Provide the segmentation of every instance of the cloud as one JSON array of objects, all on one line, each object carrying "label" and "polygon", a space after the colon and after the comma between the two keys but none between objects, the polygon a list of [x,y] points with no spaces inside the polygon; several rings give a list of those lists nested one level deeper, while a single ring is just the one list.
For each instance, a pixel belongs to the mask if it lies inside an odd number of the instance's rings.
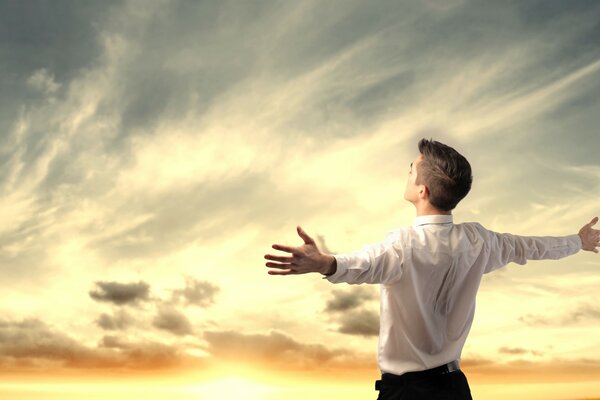
[{"label": "cloud", "polygon": [[350,290],[343,291],[341,290],[332,290],[332,298],[328,300],[325,311],[328,312],[339,312],[351,310],[362,306],[369,301],[376,299],[376,290],[370,287],[367,286],[363,287],[357,287]]},{"label": "cloud", "polygon": [[[117,306],[130,305],[136,305],[142,302],[149,302],[158,308],[158,312],[152,320],[152,326],[158,329],[169,332],[178,336],[183,336],[193,334],[194,329],[186,316],[174,306],[180,303],[184,305],[193,305],[201,307],[207,307],[214,303],[214,296],[220,291],[218,287],[206,281],[201,281],[190,277],[185,277],[186,286],[182,289],[171,290],[171,299],[150,296],[150,285],[142,281],[136,283],[96,282],[96,288],[88,293],[93,300],[111,303]],[[105,330],[125,330],[137,323],[136,319],[122,308],[117,308],[112,314],[102,313],[96,322],[98,326]]]},{"label": "cloud", "polygon": [[232,331],[206,331],[203,338],[208,342],[208,352],[217,359],[233,360],[253,363],[258,362],[272,368],[293,369],[315,369],[331,367],[352,369],[353,368],[364,368],[372,365],[372,359],[348,350],[338,349],[331,349],[321,344],[309,344],[300,342],[281,332],[272,331],[268,334],[245,334]]},{"label": "cloud", "polygon": [[377,312],[361,309],[363,310],[353,310],[342,314],[338,321],[340,323],[339,332],[352,335],[371,336],[377,336],[379,333],[379,315]]},{"label": "cloud", "polygon": [[596,359],[582,358],[575,358],[571,359],[559,358],[544,360],[532,361],[519,359],[503,363],[492,360],[480,358],[471,359],[467,357],[461,361],[461,369],[465,370],[467,377],[476,380],[480,383],[501,383],[505,384],[514,383],[524,383],[528,384],[541,383],[591,381],[596,381],[600,370],[600,361]]},{"label": "cloud", "polygon": [[197,280],[191,277],[186,277],[185,279],[186,285],[184,289],[173,290],[172,300],[176,302],[182,301],[187,305],[193,305],[201,307],[207,307],[214,303],[214,297],[219,291],[219,287],[212,284],[210,282]]},{"label": "cloud", "polygon": [[332,314],[333,320],[339,324],[338,331],[345,334],[365,336],[375,336],[379,334],[379,313],[364,307],[370,302],[377,299],[377,293],[375,288],[371,286],[361,286],[346,290],[332,290],[331,297],[327,302],[325,312]]},{"label": "cloud", "polygon": [[480,366],[493,365],[496,363],[494,360],[482,357],[476,356],[467,356],[460,359],[460,364],[461,368],[472,369]]},{"label": "cloud", "polygon": [[153,322],[153,327],[170,332],[175,335],[180,336],[189,335],[193,333],[193,329],[191,324],[185,315],[173,308],[162,308],[154,319]]},{"label": "cloud", "polygon": [[[117,349],[121,357],[122,364],[131,368],[158,369],[170,368],[180,366],[186,362],[190,361],[190,357],[185,356],[180,348],[153,341],[131,342],[122,339],[117,336],[104,336],[99,343],[99,348]],[[197,367],[201,364],[201,360],[196,360]]]},{"label": "cloud", "polygon": [[527,315],[519,317],[518,320],[527,325],[532,326],[542,326],[546,325],[557,324],[558,322],[555,318],[553,323],[553,320],[547,317],[538,315],[528,314]]},{"label": "cloud", "polygon": [[514,355],[518,355],[531,354],[536,356],[540,356],[544,354],[542,352],[534,350],[530,350],[522,348],[514,347],[502,347],[498,349],[498,352],[502,354]]},{"label": "cloud", "polygon": [[15,359],[30,359],[55,360],[72,365],[82,365],[93,362],[103,363],[102,357],[97,357],[90,350],[67,335],[54,331],[42,321],[33,318],[20,321],[0,320],[0,356],[5,357],[11,357]]},{"label": "cloud", "polygon": [[96,301],[107,302],[119,305],[130,305],[149,300],[149,294],[150,286],[146,283],[141,281],[137,283],[129,283],[107,282],[99,281],[95,283],[97,287],[89,292],[90,297]]},{"label": "cloud", "polygon": [[582,304],[566,317],[566,322],[575,322],[584,321],[589,322],[600,321],[600,306],[596,305],[588,304]]},{"label": "cloud", "polygon": [[101,314],[97,321],[98,326],[105,330],[124,330],[131,326],[135,321],[130,315],[123,310],[118,310],[115,314],[111,315],[104,313]]},{"label": "cloud", "polygon": [[60,88],[60,84],[56,83],[53,76],[49,74],[49,73],[45,68],[41,68],[33,73],[27,80],[27,84],[32,88],[41,92],[48,95],[54,93]]},{"label": "cloud", "polygon": [[331,250],[330,250],[326,244],[324,235],[317,234],[315,238],[315,243],[316,241],[317,246],[320,250],[322,252],[329,254],[336,254],[338,253]]},{"label": "cloud", "polygon": [[531,326],[566,326],[576,324],[591,324],[600,321],[600,307],[590,304],[583,303],[575,307],[571,310],[560,315],[556,315],[552,316],[535,314],[529,314],[519,317],[519,321]]},{"label": "cloud", "polygon": [[[0,2],[0,35],[3,39],[0,55],[3,61],[3,76],[0,81],[0,130],[3,135],[10,131],[16,116],[29,106],[36,105],[50,92],[60,97],[60,89],[65,87],[57,82],[68,82],[87,68],[95,68],[103,48],[98,38],[98,31],[106,22],[117,3],[112,0],[100,4],[59,0],[51,4],[41,1],[36,1],[28,4],[20,2]],[[31,82],[29,80],[41,71],[45,71],[46,76],[40,75]],[[39,88],[32,93],[30,83]],[[35,139],[31,138],[30,146],[35,147]],[[10,92],[10,96],[3,95]]]},{"label": "cloud", "polygon": [[13,370],[40,371],[47,373],[51,371],[58,372],[62,369],[112,369],[117,370],[132,369],[141,370],[175,368],[185,365],[193,365],[197,367],[203,365],[204,360],[187,355],[179,345],[170,345],[149,341],[141,341],[133,342],[114,335],[103,337],[96,347],[85,345],[74,339],[69,335],[60,331],[38,319],[31,318],[20,320],[0,320],[0,365],[3,365],[5,371]]},{"label": "cloud", "polygon": [[99,343],[100,348],[101,347],[122,349],[130,347],[130,345],[125,341],[117,336],[111,335],[105,335]]}]

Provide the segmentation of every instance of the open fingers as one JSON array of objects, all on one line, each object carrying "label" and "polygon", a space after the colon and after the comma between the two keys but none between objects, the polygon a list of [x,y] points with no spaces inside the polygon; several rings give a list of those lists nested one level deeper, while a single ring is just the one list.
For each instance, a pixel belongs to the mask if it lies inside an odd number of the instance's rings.
[{"label": "open fingers", "polygon": [[285,269],[290,269],[294,266],[290,263],[283,263],[267,262],[265,265],[270,268]]},{"label": "open fingers", "polygon": [[277,244],[273,244],[272,247],[274,249],[279,250],[297,255],[299,254],[299,252],[298,248],[290,246],[283,245]]},{"label": "open fingers", "polygon": [[280,256],[273,255],[269,254],[267,254],[263,257],[268,260],[276,261],[284,263],[291,263],[294,259],[294,257]]},{"label": "open fingers", "polygon": [[289,269],[279,270],[269,270],[268,273],[270,275],[293,275],[298,274],[298,272],[294,270],[287,268]]}]

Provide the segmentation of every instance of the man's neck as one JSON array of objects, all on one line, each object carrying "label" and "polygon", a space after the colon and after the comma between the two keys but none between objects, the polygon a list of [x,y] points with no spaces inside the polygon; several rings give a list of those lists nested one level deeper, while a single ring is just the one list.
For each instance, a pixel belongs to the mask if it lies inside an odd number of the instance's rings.
[{"label": "man's neck", "polygon": [[421,216],[432,215],[451,215],[451,211],[443,211],[431,206],[430,204],[424,204],[422,205],[415,205],[416,209],[417,217]]}]

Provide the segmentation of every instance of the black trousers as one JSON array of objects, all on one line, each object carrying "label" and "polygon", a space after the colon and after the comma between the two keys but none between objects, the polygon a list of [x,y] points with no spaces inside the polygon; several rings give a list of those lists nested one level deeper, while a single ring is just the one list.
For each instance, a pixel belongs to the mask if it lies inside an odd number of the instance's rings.
[{"label": "black trousers", "polygon": [[377,400],[472,400],[469,385],[466,377],[461,370],[455,371],[443,374],[429,374],[409,373],[398,376],[389,374],[383,374],[382,379],[376,382],[376,389],[380,391]]}]

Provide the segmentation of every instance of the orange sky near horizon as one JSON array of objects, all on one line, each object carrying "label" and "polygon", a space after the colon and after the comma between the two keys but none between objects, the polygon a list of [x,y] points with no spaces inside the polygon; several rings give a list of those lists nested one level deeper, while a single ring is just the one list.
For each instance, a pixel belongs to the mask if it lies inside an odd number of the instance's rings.
[{"label": "orange sky near horizon", "polygon": [[[20,379],[3,379],[0,383],[0,397],[14,400],[31,400],[44,398],[48,400],[69,399],[121,399],[142,398],[147,399],[200,400],[218,397],[228,399],[241,398],[251,400],[272,400],[283,397],[293,400],[300,400],[308,398],[346,399],[350,400],[375,399],[377,395],[373,387],[373,381],[364,378],[370,374],[365,374],[354,380],[336,380],[335,377],[306,379],[278,374],[273,371],[264,374],[246,371],[238,372],[216,372],[212,378],[203,374],[195,375],[189,372],[177,375],[126,377],[101,378],[97,376],[92,377],[67,379],[52,376],[38,377],[33,383],[31,375]],[[600,384],[596,381],[581,381],[569,383],[555,383],[548,377],[532,382],[521,379],[520,383],[510,383],[507,378],[498,377],[496,382],[485,379],[486,383],[481,383],[475,375],[465,370],[470,382],[472,394],[475,399],[497,400],[511,398],[517,400],[534,399],[555,400],[598,400],[586,395],[600,390]]]}]

